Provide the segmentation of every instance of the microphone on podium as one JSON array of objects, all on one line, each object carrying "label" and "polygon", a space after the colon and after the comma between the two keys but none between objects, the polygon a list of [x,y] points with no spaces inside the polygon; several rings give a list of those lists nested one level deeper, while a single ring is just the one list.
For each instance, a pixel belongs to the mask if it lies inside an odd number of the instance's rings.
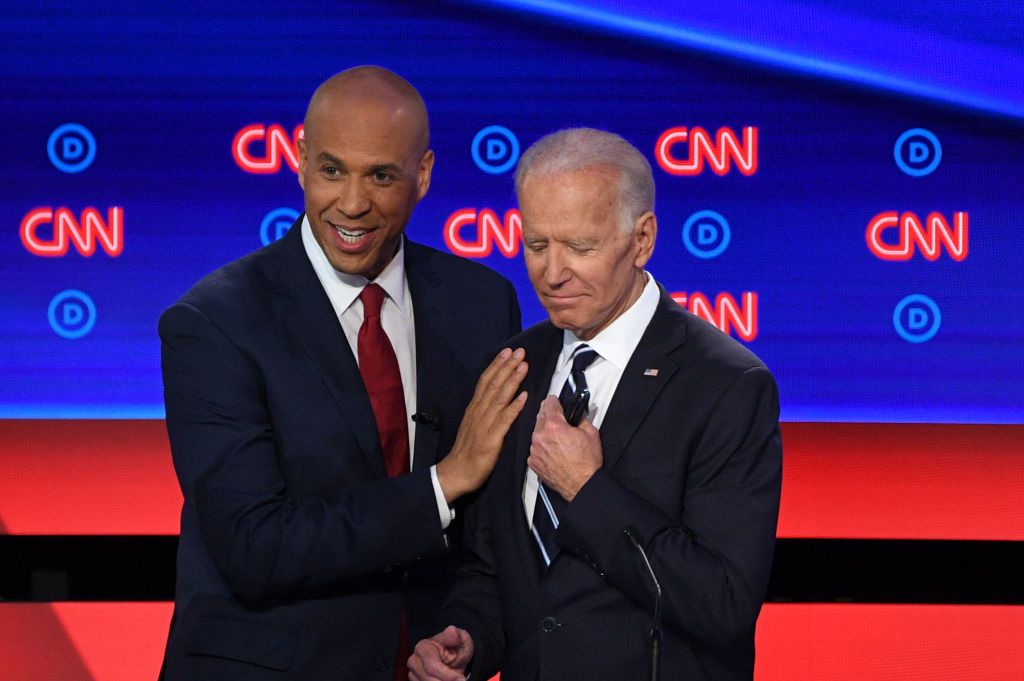
[{"label": "microphone on podium", "polygon": [[652,627],[649,637],[650,671],[649,681],[658,681],[660,673],[659,669],[661,640],[661,603],[662,591],[658,580],[645,551],[632,527],[624,531],[625,536],[640,555],[655,590],[655,603]]}]

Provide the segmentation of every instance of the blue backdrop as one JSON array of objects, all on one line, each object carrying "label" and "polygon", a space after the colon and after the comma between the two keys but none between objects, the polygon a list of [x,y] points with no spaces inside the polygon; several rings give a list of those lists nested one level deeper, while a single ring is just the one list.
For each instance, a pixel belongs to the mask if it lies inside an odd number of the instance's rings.
[{"label": "blue backdrop", "polygon": [[[903,5],[890,2],[554,2],[175,3],[172,9],[135,3],[32,3],[0,9],[0,77],[3,83],[0,148],[6,172],[0,187],[0,417],[162,417],[157,316],[202,275],[274,238],[302,206],[301,191],[285,154],[276,172],[252,173],[243,166],[268,158],[267,126],[281,126],[289,142],[315,86],[338,70],[362,63],[379,63],[409,78],[427,100],[437,161],[431,190],[409,223],[409,237],[446,250],[446,225],[457,212],[493,210],[499,220],[515,206],[511,175],[516,152],[556,128],[583,125],[618,131],[649,156],[655,172],[660,233],[651,273],[700,314],[703,293],[713,318],[734,299],[736,322],[726,328],[764,358],[781,382],[784,420],[797,421],[1024,423],[1024,280],[1019,254],[1024,246],[1024,6],[1009,2],[995,8],[945,0]],[[727,171],[676,175],[665,168],[686,163],[697,128],[738,140]],[[496,241],[484,262],[516,282],[527,323],[544,318],[518,257],[508,257]],[[901,241],[901,226],[885,226],[872,250],[868,223],[890,211],[900,223],[911,212],[923,221],[919,237]],[[950,225],[931,260],[922,247],[944,231],[926,220],[934,212]],[[471,243],[480,235],[478,223],[469,216],[453,237]],[[686,128],[687,137],[658,154],[658,141],[672,128]],[[906,260],[882,259],[875,251],[911,248]],[[107,236],[88,257],[86,235]],[[756,128],[756,143],[743,143],[747,127]],[[64,234],[68,251],[54,256]],[[235,138],[250,125],[253,137]]]}]

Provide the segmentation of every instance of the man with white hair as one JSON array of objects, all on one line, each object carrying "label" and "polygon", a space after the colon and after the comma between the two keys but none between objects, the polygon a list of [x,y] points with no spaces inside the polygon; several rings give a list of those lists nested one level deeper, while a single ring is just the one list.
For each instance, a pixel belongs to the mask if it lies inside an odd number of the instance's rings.
[{"label": "man with white hair", "polygon": [[[781,484],[781,442],[778,427],[778,394],[773,376],[751,352],[709,324],[682,310],[644,268],[653,251],[657,232],[652,173],[644,156],[618,135],[590,129],[570,129],[542,138],[522,156],[515,179],[523,221],[524,260],[532,283],[550,318],[509,342],[526,350],[528,402],[507,436],[497,466],[467,522],[469,558],[442,613],[450,627],[417,645],[409,664],[411,680],[487,679],[499,669],[503,681],[583,679],[590,681],[646,678],[656,659],[663,679],[752,679],[754,661],[754,630],[770,573]],[[660,619],[660,654],[649,645]]]}]

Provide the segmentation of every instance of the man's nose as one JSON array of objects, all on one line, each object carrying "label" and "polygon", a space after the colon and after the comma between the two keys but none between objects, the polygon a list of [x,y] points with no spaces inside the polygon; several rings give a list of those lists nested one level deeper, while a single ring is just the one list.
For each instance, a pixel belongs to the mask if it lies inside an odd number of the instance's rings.
[{"label": "man's nose", "polygon": [[370,200],[360,181],[356,178],[351,178],[346,181],[339,183],[336,207],[346,218],[353,219],[359,218],[370,210]]},{"label": "man's nose", "polygon": [[560,248],[553,246],[547,249],[546,254],[544,273],[544,279],[546,284],[551,287],[561,286],[571,278],[572,274],[565,255]]}]

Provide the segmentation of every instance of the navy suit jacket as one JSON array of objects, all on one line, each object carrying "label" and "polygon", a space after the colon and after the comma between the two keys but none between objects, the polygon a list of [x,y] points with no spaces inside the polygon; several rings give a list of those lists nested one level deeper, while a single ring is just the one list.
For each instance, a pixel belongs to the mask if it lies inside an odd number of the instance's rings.
[{"label": "navy suit jacket", "polygon": [[184,495],[174,615],[162,675],[170,681],[247,680],[391,679],[402,608],[407,612],[411,642],[438,631],[437,611],[461,552],[447,550],[428,469],[450,449],[479,372],[504,339],[519,331],[519,309],[510,282],[482,266],[405,241],[405,266],[415,317],[418,410],[436,421],[417,425],[412,472],[387,479],[370,403],[345,334],[303,248],[299,221],[282,240],[209,274],[160,317],[160,330],[167,423],[175,469]]},{"label": "navy suit jacket", "polygon": [[473,678],[486,678],[500,667],[503,681],[582,679],[593,681],[648,678],[648,642],[655,592],[641,558],[624,533],[630,527],[646,550],[663,591],[661,679],[686,681],[752,679],[755,623],[763,600],[772,561],[781,483],[781,442],[778,427],[778,396],[773,376],[751,352],[711,325],[681,309],[663,290],[657,309],[621,378],[600,429],[604,463],[567,507],[554,538],[561,549],[546,572],[541,573],[538,551],[525,519],[521,495],[539,402],[546,396],[561,345],[562,331],[545,321],[508,342],[525,348],[530,368],[526,381],[528,403],[507,437],[497,467],[467,519],[467,559],[445,608],[445,620],[469,631],[474,642]]}]

